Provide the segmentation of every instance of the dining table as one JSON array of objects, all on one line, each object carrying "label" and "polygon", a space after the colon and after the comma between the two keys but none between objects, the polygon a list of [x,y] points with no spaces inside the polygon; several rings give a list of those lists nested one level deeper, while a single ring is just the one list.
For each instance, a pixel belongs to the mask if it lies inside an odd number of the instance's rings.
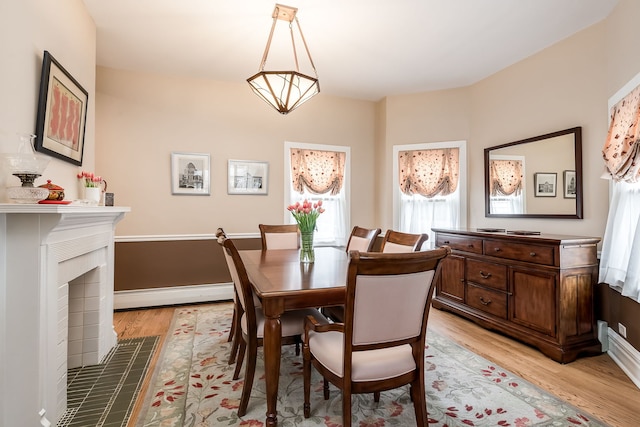
[{"label": "dining table", "polygon": [[277,403],[281,353],[281,328],[280,317],[285,311],[308,308],[316,308],[344,304],[346,296],[346,286],[349,257],[344,249],[332,247],[315,247],[315,262],[301,262],[298,249],[274,250],[243,250],[239,252],[256,295],[260,299],[265,319],[263,343],[267,408],[265,426],[277,426]]}]

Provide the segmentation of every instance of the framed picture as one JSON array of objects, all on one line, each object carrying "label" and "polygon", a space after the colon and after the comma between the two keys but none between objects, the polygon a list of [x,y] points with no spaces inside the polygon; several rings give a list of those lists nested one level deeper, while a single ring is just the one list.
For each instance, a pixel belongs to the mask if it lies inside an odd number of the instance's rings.
[{"label": "framed picture", "polygon": [[36,125],[36,132],[35,149],[39,151],[58,158],[76,165],[82,165],[87,109],[88,93],[51,55],[48,51],[44,51]]},{"label": "framed picture", "polygon": [[564,198],[576,198],[577,190],[576,174],[575,170],[566,170],[563,172],[564,190]]},{"label": "framed picture", "polygon": [[268,162],[258,161],[232,160],[228,160],[228,194],[255,195],[264,195],[268,194]]},{"label": "framed picture", "polygon": [[171,178],[172,194],[177,195],[210,195],[210,155],[206,153],[195,153],[171,152]]},{"label": "framed picture", "polygon": [[556,197],[557,173],[535,173],[534,176],[535,193],[535,197]]}]

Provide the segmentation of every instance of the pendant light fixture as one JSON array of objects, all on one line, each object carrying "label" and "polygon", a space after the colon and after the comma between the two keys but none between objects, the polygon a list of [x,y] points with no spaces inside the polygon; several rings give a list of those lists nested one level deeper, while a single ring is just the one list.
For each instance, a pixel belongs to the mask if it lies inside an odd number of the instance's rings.
[{"label": "pendant light fixture", "polygon": [[[276,4],[273,14],[273,22],[258,73],[246,79],[254,93],[282,114],[287,114],[301,105],[319,92],[319,83],[316,70],[298,20],[296,16],[297,8]],[[264,71],[276,24],[280,20],[288,22],[293,50],[295,65],[295,71]],[[293,23],[294,19],[297,26],[298,31],[313,70],[315,77],[303,74],[299,72],[298,58],[295,41]]]}]

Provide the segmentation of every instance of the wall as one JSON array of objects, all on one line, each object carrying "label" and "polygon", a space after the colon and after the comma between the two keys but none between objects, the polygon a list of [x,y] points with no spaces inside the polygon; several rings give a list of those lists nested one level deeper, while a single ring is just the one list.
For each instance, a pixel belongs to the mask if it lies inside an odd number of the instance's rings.
[{"label": "wall", "polygon": [[[257,223],[282,223],[286,213],[284,198],[284,141],[350,146],[352,159],[351,186],[352,224],[374,226],[374,171],[372,166],[374,159],[375,103],[320,95],[285,117],[280,115],[253,94],[240,75],[237,84],[146,74],[99,68],[97,75],[97,156],[96,171],[105,177],[118,205],[130,206],[132,210],[118,226],[119,236],[143,236],[213,234],[218,226],[223,226],[228,233],[258,233]],[[211,196],[172,195],[170,184],[170,155],[172,151],[211,153]],[[269,165],[269,181],[268,195],[227,195],[227,163],[229,159],[268,161]]]},{"label": "wall", "polygon": [[[95,104],[94,89],[95,85],[96,29],[81,0],[71,0],[63,2],[53,2],[42,0],[3,0],[0,5],[0,50],[3,64],[0,68],[0,80],[5,82],[0,103],[0,152],[15,152],[18,147],[18,133],[35,133],[35,127],[43,53],[45,49],[89,92],[83,167],[89,170],[93,169],[95,153],[94,143],[95,129]],[[52,157],[42,177],[36,180],[36,185],[44,184],[48,178],[65,188],[66,199],[76,199],[78,189],[76,175],[79,167]],[[7,202],[6,187],[21,184],[18,179],[2,171],[0,175],[0,202]]]}]

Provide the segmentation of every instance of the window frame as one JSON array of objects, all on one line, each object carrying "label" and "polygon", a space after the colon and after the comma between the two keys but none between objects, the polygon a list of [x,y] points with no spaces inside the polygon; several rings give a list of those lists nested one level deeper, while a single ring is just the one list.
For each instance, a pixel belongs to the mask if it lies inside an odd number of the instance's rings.
[{"label": "window frame", "polygon": [[[393,209],[393,225],[394,229],[399,230],[400,219],[401,197],[402,194],[399,187],[399,173],[398,156],[400,151],[419,150],[424,150],[450,148],[459,148],[459,173],[458,190],[460,195],[459,208],[460,227],[466,227],[467,223],[467,159],[466,140],[459,140],[457,141],[449,141],[396,145],[393,146],[393,154],[392,159],[393,165],[393,201],[392,205]],[[427,233],[432,234],[430,228]]]}]

